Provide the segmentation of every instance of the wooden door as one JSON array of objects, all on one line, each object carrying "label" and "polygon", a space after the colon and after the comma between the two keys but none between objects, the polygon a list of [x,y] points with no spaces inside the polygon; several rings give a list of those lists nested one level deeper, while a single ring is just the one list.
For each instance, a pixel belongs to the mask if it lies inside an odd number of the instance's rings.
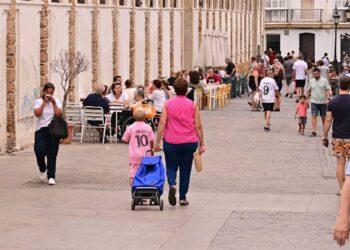
[{"label": "wooden door", "polygon": [[301,35],[300,33],[299,44],[299,48],[300,52],[304,55],[304,59],[307,60],[314,60],[315,58],[315,34],[309,33],[302,33]]}]

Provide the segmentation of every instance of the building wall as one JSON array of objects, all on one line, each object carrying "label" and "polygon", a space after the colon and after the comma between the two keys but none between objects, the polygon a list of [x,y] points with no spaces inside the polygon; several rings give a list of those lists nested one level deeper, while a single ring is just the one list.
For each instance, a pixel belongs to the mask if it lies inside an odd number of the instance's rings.
[{"label": "building wall", "polygon": [[[115,6],[113,0],[108,0],[106,5],[98,5],[98,13],[95,19],[93,15],[95,0],[89,0],[84,4],[76,4],[75,33],[75,50],[84,54],[90,63],[89,70],[80,74],[75,81],[74,99],[76,101],[93,91],[93,80],[92,65],[97,68],[97,83],[111,85],[114,74],[113,62],[118,60],[117,72],[125,80],[131,76],[130,72],[134,71],[135,84],[145,84],[146,48],[146,43],[149,43],[150,57],[149,79],[154,79],[158,77],[160,72],[158,68],[161,64],[161,76],[166,77],[170,75],[172,64],[175,71],[183,68],[192,69],[199,50],[201,37],[207,28],[227,32],[229,37],[235,39],[230,41],[232,50],[229,56],[236,63],[242,63],[248,60],[255,48],[263,42],[259,34],[256,44],[250,43],[246,40],[251,38],[255,29],[252,25],[252,18],[260,18],[264,14],[262,10],[257,14],[243,14],[254,8],[242,8],[244,0],[226,0],[224,6],[214,8],[211,0],[200,8],[198,0],[177,0],[177,7],[173,9],[171,4],[174,0],[168,0],[165,8],[159,7],[159,1],[155,1],[155,7],[147,8],[147,0],[143,1],[142,7],[132,7],[132,0],[127,0],[125,6]],[[0,152],[19,150],[33,143],[33,138],[36,120],[33,114],[33,107],[35,99],[39,97],[41,89],[41,78],[43,69],[43,61],[50,63],[62,51],[69,50],[69,17],[72,4],[67,0],[62,0],[58,3],[48,3],[48,59],[43,59],[40,51],[41,45],[42,20],[40,14],[46,0],[3,0],[0,4],[0,31],[2,35],[0,39],[0,82],[5,84],[0,84]],[[10,1],[17,6],[16,23],[16,66],[15,95],[10,101],[15,104],[14,110],[6,104],[8,81],[6,74],[6,36],[7,32],[6,11],[10,9]],[[63,95],[59,76],[49,70],[46,74],[48,80],[56,85],[55,96],[62,101]],[[130,53],[131,37],[131,15],[135,17],[134,37],[135,53]],[[93,22],[97,22],[98,45],[95,51],[93,45]],[[7,116],[10,109],[15,111],[15,126],[9,128]],[[150,29],[150,37],[148,42],[145,37],[146,17],[147,11],[150,11],[149,25]],[[171,33],[171,11],[174,11],[174,40],[173,47],[170,41]],[[118,37],[114,37],[113,19],[116,14],[119,20]],[[8,146],[9,130],[15,133],[15,146]],[[158,50],[159,35],[157,28],[160,24],[163,35],[161,43],[162,53]],[[117,60],[112,56],[115,49],[113,45],[115,38],[118,46]],[[202,20],[202,33],[199,32],[199,15]],[[239,25],[247,24],[246,28],[237,27],[236,19]],[[162,23],[159,23],[159,12],[162,12]],[[97,58],[96,65],[92,62],[93,57]],[[185,11],[185,7],[191,12],[191,16]],[[209,18],[207,19],[207,7],[208,6]],[[231,15],[233,22],[231,26]]]},{"label": "building wall", "polygon": [[[0,38],[0,58],[2,59],[2,63],[0,63],[0,96],[1,94],[0,103],[0,153],[4,153],[6,146],[6,123],[7,119],[6,98],[4,94],[5,92],[6,94],[6,65],[4,62],[4,58],[6,58],[6,37],[5,35],[1,35]],[[3,14],[1,15],[0,16],[0,34],[7,34],[6,33],[7,27],[6,23],[7,23],[5,14]],[[5,13],[5,10],[8,9],[8,5],[0,4],[0,11],[1,13]]]},{"label": "building wall", "polygon": [[[281,41],[280,40],[282,54],[285,55],[289,52],[293,50],[297,52],[299,49],[299,35],[302,33],[310,33],[315,34],[315,59],[321,59],[326,51],[331,61],[334,59],[334,29],[293,29],[289,31],[289,35],[285,35],[284,30],[270,30],[266,31],[266,35],[271,34],[276,34],[280,35]],[[337,41],[337,55],[338,61],[340,58],[340,38]],[[338,30],[338,34],[348,32],[347,28]]]}]

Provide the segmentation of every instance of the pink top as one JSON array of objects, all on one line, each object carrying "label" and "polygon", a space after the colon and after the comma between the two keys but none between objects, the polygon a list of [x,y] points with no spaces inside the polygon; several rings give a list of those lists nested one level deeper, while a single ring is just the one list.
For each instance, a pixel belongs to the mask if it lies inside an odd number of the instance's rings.
[{"label": "pink top", "polygon": [[146,152],[146,151],[151,149],[150,144],[150,142],[154,140],[154,133],[152,129],[149,125],[142,121],[136,121],[136,122],[129,126],[126,130],[123,136],[122,140],[128,142],[129,142],[129,163],[132,164],[140,164]]},{"label": "pink top", "polygon": [[167,120],[164,135],[164,139],[167,143],[176,144],[190,143],[194,143],[198,142],[198,137],[197,132],[195,128],[195,112],[194,103],[189,99],[185,96],[177,96],[169,99],[166,106],[167,114]]},{"label": "pink top", "polygon": [[297,113],[298,117],[307,117],[307,110],[308,108],[307,103],[301,104],[303,103],[298,103],[297,108]]}]

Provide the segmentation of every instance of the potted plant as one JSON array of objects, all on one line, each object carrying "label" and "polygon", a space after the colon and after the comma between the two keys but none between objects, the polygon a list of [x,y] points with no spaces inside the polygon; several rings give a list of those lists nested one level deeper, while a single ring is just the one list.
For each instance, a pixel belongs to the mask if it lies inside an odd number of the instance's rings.
[{"label": "potted plant", "polygon": [[[90,64],[85,55],[80,52],[75,53],[71,53],[67,50],[61,50],[57,56],[53,60],[50,64],[51,71],[58,74],[60,78],[60,85],[62,88],[64,93],[62,106],[63,112],[63,116],[65,119],[65,114],[67,103],[68,96],[72,92],[73,88],[74,81],[79,74],[88,70]],[[72,132],[75,125],[68,122],[69,135],[67,139],[62,143],[70,144],[72,139]]]}]

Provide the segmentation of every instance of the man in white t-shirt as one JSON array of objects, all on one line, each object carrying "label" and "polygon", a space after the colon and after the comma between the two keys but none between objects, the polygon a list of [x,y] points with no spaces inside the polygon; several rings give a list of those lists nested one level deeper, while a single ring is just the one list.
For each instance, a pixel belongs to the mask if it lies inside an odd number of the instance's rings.
[{"label": "man in white t-shirt", "polygon": [[274,73],[272,69],[268,69],[266,73],[267,77],[263,78],[261,82],[259,88],[260,98],[261,98],[264,110],[265,125],[264,130],[266,131],[270,131],[270,125],[271,113],[273,110],[275,102],[276,95],[279,90],[279,89],[275,80],[274,79]]},{"label": "man in white t-shirt", "polygon": [[294,64],[293,67],[296,85],[296,88],[300,88],[299,95],[304,95],[304,90],[306,83],[306,76],[308,72],[307,71],[308,67],[306,62],[304,61],[302,56],[299,56],[297,60]]}]

